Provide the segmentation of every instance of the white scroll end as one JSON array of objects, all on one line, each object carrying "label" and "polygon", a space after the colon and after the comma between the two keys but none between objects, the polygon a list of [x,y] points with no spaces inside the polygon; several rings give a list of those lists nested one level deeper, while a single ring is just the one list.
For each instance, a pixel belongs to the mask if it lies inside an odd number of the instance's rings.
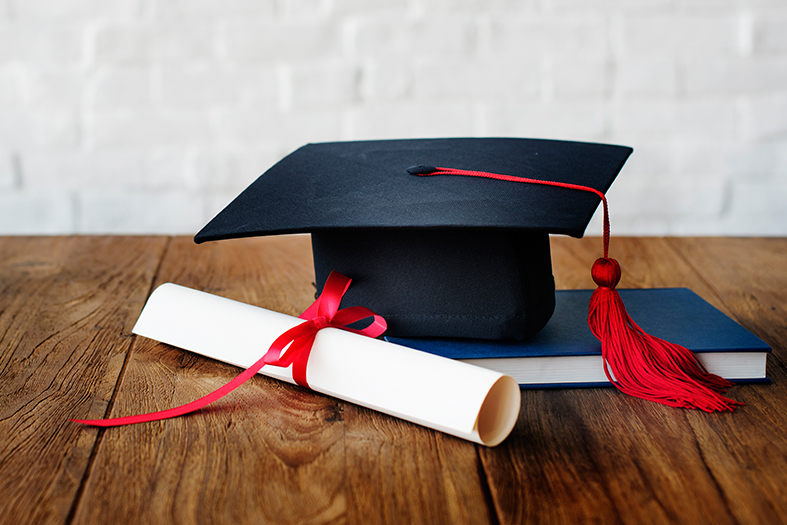
[{"label": "white scroll end", "polygon": [[521,399],[521,392],[518,384],[511,376],[503,375],[493,384],[483,402],[476,422],[479,439],[486,446],[493,447],[501,443],[511,432],[517,421],[520,409]]}]

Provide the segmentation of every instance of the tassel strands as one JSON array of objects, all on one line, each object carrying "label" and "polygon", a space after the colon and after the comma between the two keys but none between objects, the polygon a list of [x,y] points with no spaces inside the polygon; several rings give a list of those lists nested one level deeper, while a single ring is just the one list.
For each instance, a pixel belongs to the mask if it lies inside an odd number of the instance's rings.
[{"label": "tassel strands", "polygon": [[674,407],[696,409],[708,412],[733,410],[743,404],[721,395],[733,384],[719,376],[706,371],[693,353],[685,348],[645,333],[628,315],[619,294],[615,288],[621,277],[620,265],[613,258],[599,258],[593,265],[592,276],[598,287],[591,296],[588,321],[591,331],[601,341],[605,375],[620,391],[633,396]]},{"label": "tassel strands", "polygon": [[693,353],[684,347],[663,340],[645,333],[628,315],[616,287],[622,275],[618,262],[608,256],[610,236],[608,204],[603,192],[588,186],[470,170],[420,165],[408,168],[407,172],[421,177],[445,175],[478,177],[510,182],[536,184],[594,193],[600,198],[603,206],[603,257],[595,261],[591,274],[598,287],[590,298],[588,323],[591,330],[601,343],[605,375],[620,392],[673,407],[696,409],[708,412],[719,411],[732,411],[742,403],[723,396],[732,383],[706,370]]}]

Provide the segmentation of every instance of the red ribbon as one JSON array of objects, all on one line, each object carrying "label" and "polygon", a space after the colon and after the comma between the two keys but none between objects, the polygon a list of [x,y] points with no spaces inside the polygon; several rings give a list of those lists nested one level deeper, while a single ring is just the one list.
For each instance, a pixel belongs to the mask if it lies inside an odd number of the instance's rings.
[{"label": "red ribbon", "polygon": [[[294,381],[303,387],[310,388],[307,381],[307,365],[316,335],[323,328],[332,327],[374,338],[385,332],[387,324],[383,318],[365,307],[354,307],[339,309],[341,301],[351,283],[351,279],[333,270],[327,279],[321,295],[299,318],[305,321],[281,334],[271,345],[264,356],[228,383],[208,395],[185,405],[161,411],[138,415],[115,418],[94,420],[71,420],[88,426],[109,427],[161,420],[191,413],[223,397],[255,375],[266,365],[271,365],[285,368],[293,365],[292,372]],[[370,317],[373,321],[363,329],[355,329],[347,326]]]}]

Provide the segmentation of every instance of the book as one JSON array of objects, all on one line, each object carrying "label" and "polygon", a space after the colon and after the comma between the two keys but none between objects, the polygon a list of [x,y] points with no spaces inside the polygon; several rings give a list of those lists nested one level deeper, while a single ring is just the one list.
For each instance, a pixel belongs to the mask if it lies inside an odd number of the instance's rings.
[{"label": "book", "polygon": [[[511,376],[524,388],[551,388],[611,386],[604,372],[600,344],[587,326],[588,306],[592,290],[557,290],[555,312],[546,327],[532,338],[524,342],[459,339],[386,337],[387,341],[494,370]],[[623,289],[619,291],[630,316],[646,333],[685,347],[694,352],[707,370],[734,382],[770,382],[766,374],[767,355],[771,350],[768,345],[692,291],[686,288],[665,288],[661,289]]]}]

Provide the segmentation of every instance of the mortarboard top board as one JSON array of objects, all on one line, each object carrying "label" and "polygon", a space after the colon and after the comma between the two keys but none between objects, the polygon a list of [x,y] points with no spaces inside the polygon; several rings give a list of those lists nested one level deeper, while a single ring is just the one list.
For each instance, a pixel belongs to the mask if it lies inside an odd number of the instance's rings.
[{"label": "mortarboard top board", "polygon": [[461,138],[344,142],[309,144],[290,154],[258,178],[196,235],[195,242],[289,233],[311,233],[317,284],[319,288],[333,269],[353,279],[342,306],[365,306],[386,318],[389,335],[404,337],[453,337],[491,339],[525,339],[540,331],[554,310],[554,291],[548,234],[553,233],[581,237],[601,199],[585,191],[531,184],[516,184],[472,177],[414,177],[418,165],[448,167],[587,186],[605,193],[632,151],[629,147],[564,141],[504,138]]}]

